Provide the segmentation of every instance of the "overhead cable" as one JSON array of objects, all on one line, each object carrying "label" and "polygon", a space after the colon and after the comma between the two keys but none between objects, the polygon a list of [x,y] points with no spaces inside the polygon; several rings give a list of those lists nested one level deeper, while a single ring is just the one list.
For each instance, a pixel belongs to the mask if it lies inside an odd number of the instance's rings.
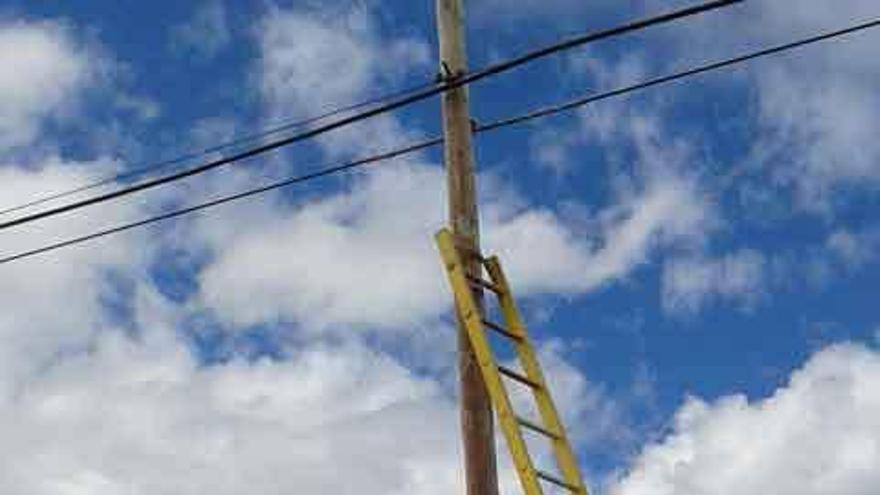
[{"label": "overhead cable", "polygon": [[[667,82],[678,80],[763,57],[880,26],[880,19],[833,31],[784,44],[688,69],[627,86],[527,112],[513,117],[501,119],[476,126],[474,132],[479,134],[502,128],[513,126],[562,113],[596,102],[625,95]],[[102,231],[9,256],[0,259],[0,265],[99,238],[165,220],[185,215],[310,180],[350,170],[374,163],[403,156],[441,144],[443,139],[439,137],[422,141],[378,155],[374,155],[333,167],[322,169],[313,173],[294,177],[264,186],[139,221],[122,225]],[[730,173],[725,177],[733,177]]]},{"label": "overhead cable", "polygon": [[108,201],[173,182],[265,153],[298,142],[313,138],[326,133],[406,106],[501,73],[543,57],[589,43],[609,38],[739,3],[745,0],[718,0],[629,23],[620,26],[574,37],[499,63],[461,75],[451,74],[450,78],[434,87],[420,91],[391,102],[276,141],[268,143],[187,169],[132,185],[100,195],[8,220],[0,223],[0,230],[6,229]]},{"label": "overhead cable", "polygon": [[0,209],[0,216],[30,208],[55,200],[92,190],[111,184],[157,173],[177,165],[184,163],[245,144],[253,143],[289,130],[301,128],[339,115],[400,98],[406,95],[437,85],[437,81],[432,81],[349,105],[341,107],[329,109],[318,114],[307,118],[284,122],[280,122],[257,133],[246,135],[209,147],[182,154],[176,157],[150,164],[134,167],[126,171],[110,176],[76,187],[38,197],[26,202],[13,206]]}]

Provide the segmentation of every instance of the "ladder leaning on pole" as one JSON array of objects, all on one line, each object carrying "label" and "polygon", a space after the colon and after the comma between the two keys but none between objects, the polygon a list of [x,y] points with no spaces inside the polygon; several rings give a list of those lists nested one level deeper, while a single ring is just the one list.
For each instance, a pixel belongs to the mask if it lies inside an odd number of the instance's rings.
[{"label": "ladder leaning on pole", "polygon": [[[452,233],[444,228],[435,236],[454,296],[457,313],[465,327],[493,406],[508,445],[513,462],[526,495],[543,495],[542,481],[567,489],[575,495],[587,495],[577,462],[544,378],[535,352],[519,314],[497,257],[485,258],[479,254],[458,246]],[[542,435],[550,441],[560,475],[536,469],[523,437],[523,428]],[[518,416],[514,410],[502,376],[530,389],[543,425]],[[504,367],[497,363],[485,329],[489,329],[513,342],[523,373]],[[491,322],[484,317],[473,296],[473,288],[488,290],[496,295],[505,321],[503,325]],[[476,258],[485,269],[490,279],[474,278],[466,274],[462,260],[463,256]]]}]

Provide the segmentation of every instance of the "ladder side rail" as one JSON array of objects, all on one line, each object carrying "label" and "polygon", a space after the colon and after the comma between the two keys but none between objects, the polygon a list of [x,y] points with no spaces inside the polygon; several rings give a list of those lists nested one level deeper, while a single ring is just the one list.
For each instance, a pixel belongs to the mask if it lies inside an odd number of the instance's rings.
[{"label": "ladder side rail", "polygon": [[497,256],[488,257],[485,267],[492,281],[503,290],[499,302],[508,330],[524,338],[514,344],[525,375],[543,386],[532,389],[532,393],[537,404],[538,410],[545,427],[559,436],[551,440],[559,470],[568,484],[576,488],[579,495],[587,495],[588,491],[584,485],[576,458],[571,448],[565,428],[550,394],[537,357],[533,347],[529,342],[528,331],[523,322],[512,296],[510,288]]}]

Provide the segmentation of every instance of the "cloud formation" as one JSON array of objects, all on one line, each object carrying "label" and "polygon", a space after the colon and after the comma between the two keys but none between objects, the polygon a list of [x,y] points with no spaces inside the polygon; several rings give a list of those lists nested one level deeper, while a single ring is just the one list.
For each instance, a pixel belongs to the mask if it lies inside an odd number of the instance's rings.
[{"label": "cloud formation", "polygon": [[[392,163],[357,181],[351,190],[302,205],[289,215],[273,213],[252,220],[257,224],[239,238],[225,241],[228,245],[202,275],[202,302],[234,326],[244,326],[277,319],[304,322],[309,329],[351,325],[359,327],[403,327],[438,317],[446,311],[448,299],[431,233],[443,225],[443,172],[435,167]],[[500,254],[520,296],[543,294],[574,294],[591,291],[625,277],[648,260],[655,249],[698,235],[704,224],[699,199],[686,183],[669,180],[650,185],[648,189],[602,211],[599,232],[589,238],[550,210],[514,206],[519,202],[503,192],[483,194],[483,213],[486,251]]]},{"label": "cloud formation", "polygon": [[[240,359],[204,368],[174,334],[154,319],[143,337],[136,340],[106,331],[87,350],[73,352],[52,363],[14,396],[2,396],[1,429],[5,450],[17,452],[0,462],[0,490],[7,493],[110,495],[120,493],[279,493],[293,489],[319,492],[330,489],[340,493],[441,493],[458,489],[456,428],[452,402],[431,380],[419,378],[383,354],[355,344],[328,347],[317,345],[298,350],[289,360],[248,362]],[[142,311],[156,312],[148,301]]]},{"label": "cloud formation", "polygon": [[634,461],[629,471],[609,492],[614,495],[679,495],[753,493],[816,495],[833,493],[840,495],[867,495],[873,493],[880,482],[880,473],[876,468],[880,461],[880,358],[878,351],[852,344],[843,344],[823,350],[792,375],[788,384],[766,399],[750,402],[741,396],[729,396],[710,403],[692,397],[677,413],[673,431],[661,441],[646,447]]},{"label": "cloud formation", "polygon": [[765,294],[767,261],[760,253],[750,250],[741,250],[716,259],[700,258],[685,258],[674,260],[664,265],[662,293],[664,308],[675,313],[692,313],[701,309],[709,302],[720,301],[739,303],[748,306],[753,304]]},{"label": "cloud formation", "polygon": [[210,58],[216,55],[230,43],[231,39],[230,27],[228,22],[226,8],[223,0],[204,0],[196,9],[191,19],[186,22],[172,28],[170,34],[170,42],[173,50],[191,51],[203,58]]},{"label": "cloud formation", "polygon": [[[799,209],[815,212],[833,211],[839,205],[838,192],[875,192],[880,182],[880,146],[873,137],[880,129],[880,119],[874,109],[880,105],[873,83],[880,73],[880,64],[871,53],[880,36],[874,29],[807,47],[769,60],[750,63],[742,71],[729,73],[727,88],[746,83],[754,97],[749,103],[755,106],[750,120],[758,130],[748,160],[750,168],[773,179],[759,186],[790,189]],[[830,3],[820,0],[803,0],[795,11],[778,2],[760,2],[744,3],[719,14],[683,24],[680,29],[668,32],[677,50],[679,60],[718,58],[846,27],[872,19],[876,14],[876,4],[868,0],[851,0]]]},{"label": "cloud formation", "polygon": [[100,58],[91,56],[88,50],[72,36],[69,28],[61,23],[46,21],[22,21],[0,20],[0,65],[15,70],[4,70],[0,77],[0,149],[29,144],[46,120],[63,118],[72,111],[83,91],[95,80],[95,67],[100,65]]}]

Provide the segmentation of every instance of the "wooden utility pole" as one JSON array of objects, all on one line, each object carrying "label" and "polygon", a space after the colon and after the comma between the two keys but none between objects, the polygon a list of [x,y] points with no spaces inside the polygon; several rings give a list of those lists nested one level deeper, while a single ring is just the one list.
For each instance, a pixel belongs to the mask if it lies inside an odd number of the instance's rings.
[{"label": "wooden utility pole", "polygon": [[[449,219],[452,231],[461,247],[479,253],[479,230],[471,126],[467,88],[460,87],[442,94],[442,105],[444,140],[444,153],[447,175]],[[461,398],[460,417],[462,431],[466,489],[466,495],[497,495],[498,489],[494,441],[493,414],[489,397],[463,324],[459,321],[458,343],[459,353],[458,367]],[[463,0],[435,0],[441,74],[446,79],[453,79],[465,73],[467,66],[464,36],[464,19]],[[475,258],[469,257],[465,264],[466,271],[470,276],[481,277],[481,266]],[[475,294],[477,301],[482,301],[481,294]]]}]

